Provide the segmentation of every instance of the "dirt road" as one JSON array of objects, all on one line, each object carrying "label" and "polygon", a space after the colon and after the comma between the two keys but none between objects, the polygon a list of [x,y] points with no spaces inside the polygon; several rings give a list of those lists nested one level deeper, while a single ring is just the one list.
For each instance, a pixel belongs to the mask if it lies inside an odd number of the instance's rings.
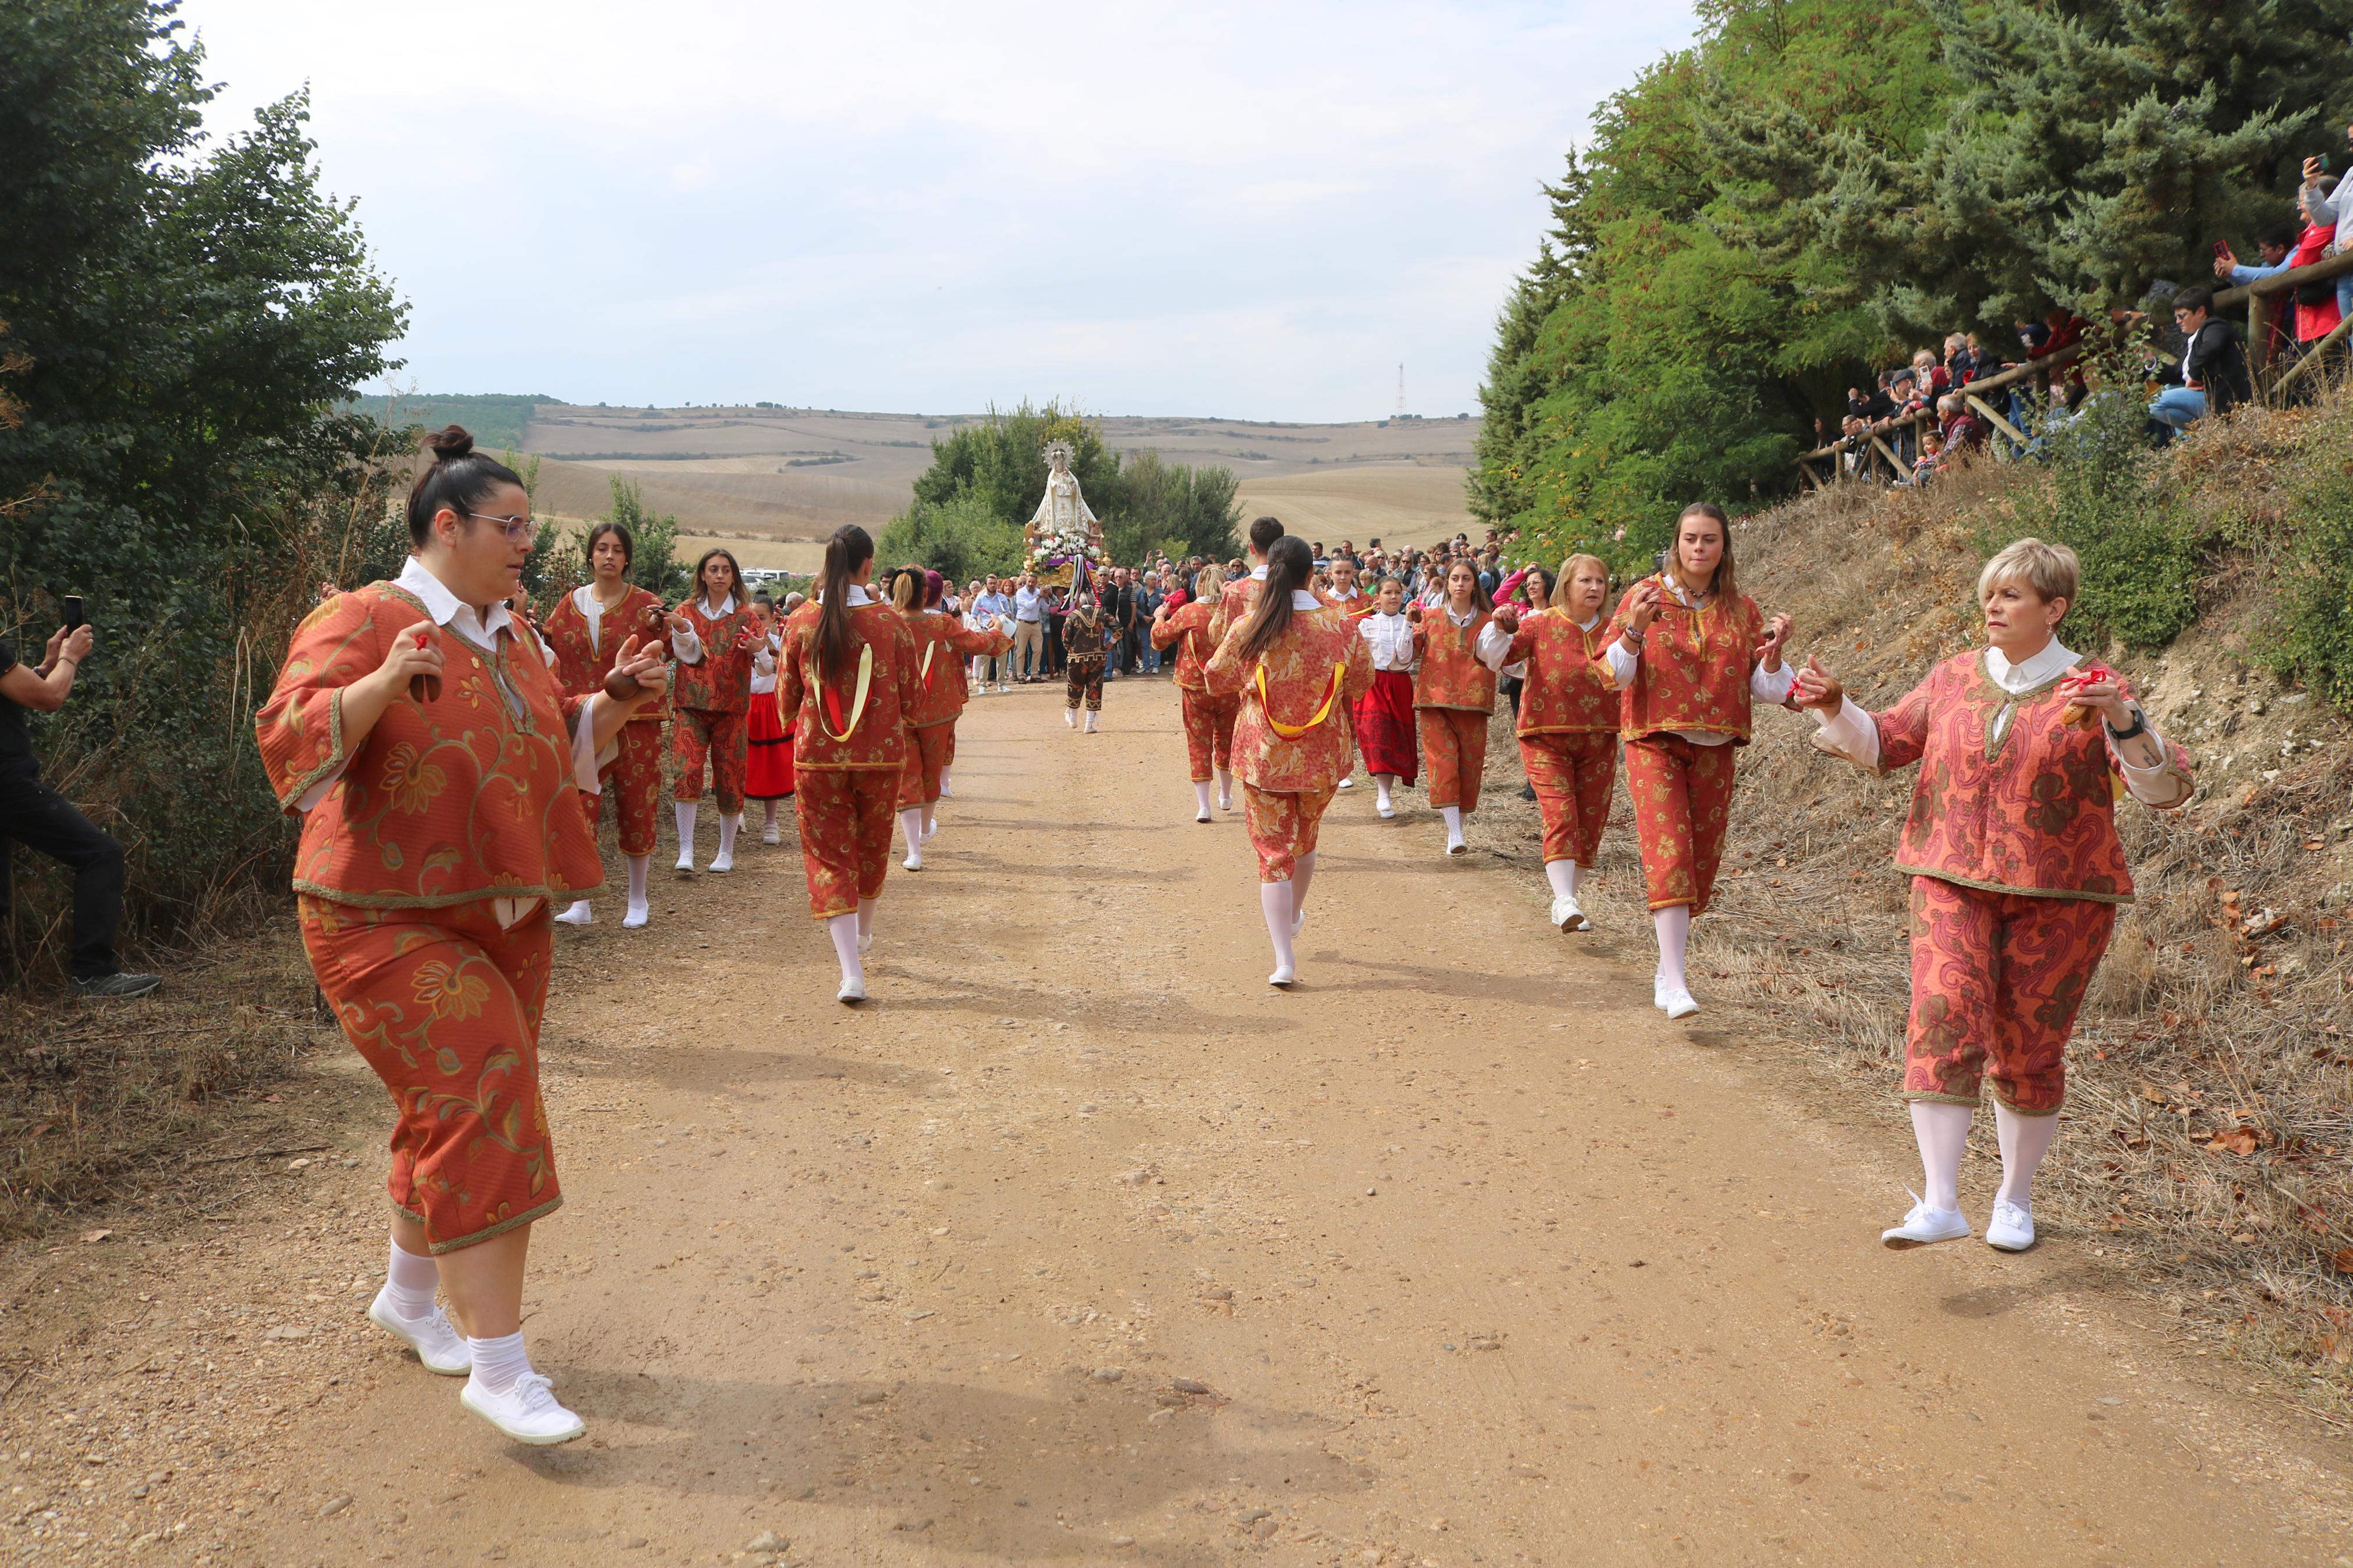
[{"label": "dirt road", "polygon": [[566,932],[544,1049],[568,1208],[539,1229],[530,1322],[534,1357],[590,1423],[590,1439],[551,1452],[510,1447],[357,1317],[382,1268],[375,1106],[343,1057],[323,1091],[365,1108],[333,1148],[256,1196],[215,1239],[167,1234],[67,1253],[12,1280],[16,1324],[80,1300],[102,1322],[65,1343],[3,1418],[19,1483],[1,1550],[40,1557],[245,1563],[735,1562],[780,1540],[789,1563],[2353,1563],[2353,1495],[2342,1461],[2135,1318],[2082,1237],[2010,1258],[1973,1242],[1899,1256],[1878,1247],[1910,1168],[1895,1115],[1829,1124],[1770,1049],[1651,1009],[1641,932],[1558,937],[1529,866],[1444,858],[1428,813],[1379,822],[1365,788],[1334,806],[1294,993],[1274,994],[1240,822],[1194,825],[1170,689],[1114,682],[1102,736],[1071,735],[1044,689],[975,702],[929,869],[892,875],[864,1010],[840,1009],[793,848],[761,849],[733,876],[658,881],[654,927]]}]

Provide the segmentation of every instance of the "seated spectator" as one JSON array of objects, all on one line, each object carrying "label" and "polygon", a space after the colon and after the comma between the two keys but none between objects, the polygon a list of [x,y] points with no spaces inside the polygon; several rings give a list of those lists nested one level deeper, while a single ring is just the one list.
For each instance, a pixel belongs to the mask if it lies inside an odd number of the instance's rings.
[{"label": "seated spectator", "polygon": [[2181,363],[2183,385],[2165,387],[2147,406],[2149,417],[2173,431],[2181,431],[2211,413],[2219,414],[2252,397],[2252,383],[2245,356],[2232,322],[2211,317],[2211,290],[2194,287],[2180,292],[2173,300],[2175,321],[2188,342]]},{"label": "seated spectator", "polygon": [[1982,447],[1989,435],[1988,424],[1969,405],[1961,392],[1947,394],[1938,403],[1940,437],[1947,454],[1957,454]]},{"label": "seated spectator", "polygon": [[1899,483],[1917,486],[1926,484],[1944,464],[1946,450],[1942,437],[1936,430],[1930,430],[1922,437],[1922,454],[1909,477],[1898,479]]}]

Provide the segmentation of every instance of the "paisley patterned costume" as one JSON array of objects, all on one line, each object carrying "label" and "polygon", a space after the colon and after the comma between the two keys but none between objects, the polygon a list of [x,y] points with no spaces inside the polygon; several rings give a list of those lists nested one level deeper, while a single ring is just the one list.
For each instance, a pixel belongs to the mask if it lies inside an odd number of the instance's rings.
[{"label": "paisley patterned costume", "polygon": [[1492,617],[1488,612],[1474,612],[1468,625],[1457,626],[1443,605],[1425,605],[1414,634],[1419,662],[1414,680],[1414,701],[1431,807],[1458,806],[1466,814],[1476,810],[1482,779],[1488,727],[1496,697],[1496,674],[1474,653],[1479,635]]},{"label": "paisley patterned costume", "polygon": [[1616,623],[1600,618],[1590,630],[1580,627],[1565,609],[1550,608],[1523,616],[1497,664],[1527,664],[1515,727],[1525,773],[1538,798],[1545,861],[1569,860],[1588,869],[1594,865],[1613,794],[1619,751],[1619,703],[1604,654],[1620,632]]},{"label": "paisley patterned costume", "polygon": [[916,689],[915,712],[907,728],[908,750],[897,805],[903,810],[936,802],[941,797],[941,773],[955,763],[955,724],[969,699],[966,673],[969,657],[999,655],[1010,647],[1011,637],[1000,631],[966,628],[957,617],[937,611],[918,611],[905,616],[917,653],[913,679]]},{"label": "paisley patterned costume", "polygon": [[1320,819],[1354,758],[1345,710],[1371,683],[1371,656],[1350,618],[1335,608],[1297,609],[1273,645],[1256,659],[1245,660],[1240,649],[1248,623],[1237,620],[1204,669],[1208,690],[1239,696],[1240,706],[1233,738],[1234,770],[1245,787],[1245,816],[1263,883],[1290,881],[1296,858],[1315,852]]},{"label": "paisley patterned costume", "polygon": [[736,604],[731,595],[714,617],[698,594],[679,608],[702,645],[700,659],[675,666],[673,699],[676,716],[672,731],[672,759],[679,772],[673,794],[677,801],[699,801],[703,795],[706,758],[719,810],[727,816],[742,813],[744,799],[753,647],[762,634],[751,607]]},{"label": "paisley patterned costume", "polygon": [[[632,585],[613,610],[601,614],[594,626],[578,600],[594,590],[586,587],[559,600],[543,623],[543,631],[555,656],[557,678],[564,690],[576,696],[599,690],[621,644],[634,636],[643,644],[666,646],[667,629],[663,602],[650,591]],[[662,724],[669,712],[668,694],[640,709],[623,728],[616,758],[599,774],[606,791],[597,797],[597,821],[608,796],[614,803],[620,852],[632,856],[650,855],[655,847],[662,766]]]},{"label": "paisley patterned costume", "polygon": [[907,744],[907,731],[919,695],[918,654],[907,624],[896,610],[849,589],[853,642],[843,668],[819,670],[815,643],[820,605],[813,599],[785,622],[777,697],[780,717],[793,731],[797,773],[796,811],[812,912],[820,921],[855,912],[860,899],[879,897],[885,879]]},{"label": "paisley patterned costume", "polygon": [[1154,646],[1165,649],[1174,645],[1177,650],[1174,681],[1179,690],[1191,782],[1209,783],[1215,772],[1231,772],[1231,740],[1240,703],[1237,697],[1214,695],[1207,688],[1203,668],[1214,650],[1208,631],[1219,605],[1193,600],[1171,613],[1153,629]]}]

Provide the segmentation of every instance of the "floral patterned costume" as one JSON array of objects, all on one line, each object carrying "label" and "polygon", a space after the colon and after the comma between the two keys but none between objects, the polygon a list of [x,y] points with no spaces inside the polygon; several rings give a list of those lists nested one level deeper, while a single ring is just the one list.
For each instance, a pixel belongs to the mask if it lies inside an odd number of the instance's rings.
[{"label": "floral patterned costume", "polygon": [[995,629],[966,628],[957,617],[937,611],[917,611],[904,616],[917,651],[914,677],[916,702],[907,731],[908,750],[897,805],[902,811],[937,802],[941,795],[941,773],[954,764],[955,724],[969,697],[965,672],[969,657],[999,655],[1011,647],[1011,637]]},{"label": "floral patterned costume", "polygon": [[712,616],[699,594],[679,608],[700,642],[700,657],[692,662],[681,661],[674,669],[672,758],[679,771],[673,795],[678,802],[698,801],[702,797],[707,758],[719,809],[723,816],[737,816],[744,808],[752,654],[764,635],[752,610],[729,597]]},{"label": "floral patterned costume", "polygon": [[[599,690],[621,644],[635,636],[642,645],[666,646],[667,629],[663,602],[650,591],[632,585],[614,609],[606,613],[593,600],[593,588],[586,586],[561,599],[545,619],[542,629],[555,657],[555,668],[562,689],[577,696]],[[655,847],[662,760],[662,723],[669,711],[668,693],[637,711],[623,728],[617,756],[599,775],[607,792],[597,797],[597,820],[607,796],[613,797],[620,851],[628,856],[650,855]]]},{"label": "floral patterned costume", "polygon": [[1248,623],[1237,620],[1204,669],[1209,690],[1240,696],[1240,707],[1233,739],[1234,770],[1245,786],[1245,816],[1263,883],[1290,881],[1296,858],[1315,852],[1321,816],[1354,761],[1346,710],[1371,684],[1371,656],[1351,620],[1340,611],[1322,606],[1296,610],[1274,644],[1257,658],[1246,660],[1240,651]]},{"label": "floral patterned costume", "polygon": [[1565,609],[1550,608],[1521,616],[1496,665],[1527,664],[1515,727],[1525,773],[1538,798],[1545,861],[1568,860],[1589,869],[1595,862],[1613,794],[1619,748],[1619,703],[1605,651],[1619,634],[1617,624],[1599,618],[1591,629],[1581,627]]},{"label": "floral patterned costume", "polygon": [[1208,632],[1219,605],[1193,600],[1174,611],[1157,624],[1152,634],[1155,646],[1165,650],[1173,644],[1177,649],[1174,682],[1179,689],[1182,721],[1186,734],[1189,776],[1193,783],[1209,783],[1215,772],[1231,772],[1231,742],[1240,707],[1239,697],[1210,693],[1204,676],[1205,662],[1215,652]]},{"label": "floral patterned costume", "polygon": [[1475,655],[1476,641],[1492,616],[1486,612],[1474,612],[1467,625],[1457,625],[1443,604],[1425,606],[1413,636],[1419,662],[1414,683],[1414,700],[1424,764],[1429,773],[1428,796],[1432,807],[1459,806],[1465,814],[1476,810],[1482,780],[1488,726],[1496,696],[1496,674]]},{"label": "floral patterned costume", "polygon": [[911,718],[917,707],[919,656],[906,621],[896,610],[851,587],[848,591],[853,640],[843,668],[819,670],[816,637],[821,605],[813,599],[786,621],[779,662],[778,714],[793,731],[797,772],[796,808],[812,913],[818,921],[855,912],[861,899],[879,897],[885,880]]}]

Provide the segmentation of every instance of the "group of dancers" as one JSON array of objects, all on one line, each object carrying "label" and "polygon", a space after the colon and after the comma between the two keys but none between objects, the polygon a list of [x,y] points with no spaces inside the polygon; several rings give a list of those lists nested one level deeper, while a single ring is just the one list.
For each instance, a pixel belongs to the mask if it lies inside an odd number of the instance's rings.
[{"label": "group of dancers", "polygon": [[[937,576],[904,571],[877,597],[871,538],[853,525],[829,540],[812,597],[772,624],[744,603],[733,560],[699,565],[696,599],[676,612],[625,583],[629,539],[607,525],[587,540],[593,580],[535,630],[511,608],[536,528],[521,479],[454,426],[438,433],[406,505],[413,554],[398,578],[330,596],[298,628],[256,734],[277,798],[303,822],[293,881],[306,950],[344,1032],[395,1097],[388,1274],[368,1313],[437,1373],[466,1376],[462,1404],[519,1442],[563,1443],[585,1429],[528,1360],[520,1315],[531,1226],[563,1202],[537,1066],[555,915],[603,881],[592,803],[610,784],[640,921],[665,709],[681,772],[692,758],[697,791],[678,800],[687,846],[702,767],[756,741],[764,706],[792,746],[791,785],[813,914],[828,926],[848,1003],[860,1001],[895,817],[917,861],[951,768],[965,657],[1002,653],[1008,632],[943,613]],[[1884,1240],[1904,1247],[1969,1236],[1957,1185],[1969,1121],[1990,1079],[2004,1173],[1986,1239],[2009,1249],[2031,1245],[2031,1180],[2055,1131],[2072,1021],[2131,885],[2113,813],[2125,794],[2164,810],[2189,798],[2187,756],[2158,739],[2122,679],[2058,644],[2078,572],[2067,550],[2022,539],[1988,563],[1978,588],[1989,646],[1946,660],[1891,709],[1865,711],[1817,659],[1796,672],[1781,658],[1791,626],[1738,593],[1725,515],[1704,504],[1686,510],[1657,572],[1630,585],[1605,620],[1609,574],[1598,559],[1571,556],[1537,607],[1492,606],[1466,564],[1437,604],[1406,607],[1396,583],[1317,584],[1311,552],[1268,518],[1251,525],[1250,574],[1227,583],[1213,568],[1154,627],[1176,663],[1198,818],[1239,777],[1279,987],[1294,984],[1321,818],[1363,749],[1383,796],[1414,768],[1400,714],[1412,711],[1452,854],[1474,809],[1497,669],[1522,671],[1517,734],[1540,806],[1556,924],[1584,929],[1577,878],[1592,865],[1622,747],[1659,947],[1657,1005],[1687,1016],[1683,943],[1711,893],[1755,700],[1811,710],[1822,750],[1874,770],[1923,764],[1894,868],[1913,878],[1913,992],[1905,1083],[1928,1189]],[[745,788],[740,765],[716,761],[725,857]]]}]

